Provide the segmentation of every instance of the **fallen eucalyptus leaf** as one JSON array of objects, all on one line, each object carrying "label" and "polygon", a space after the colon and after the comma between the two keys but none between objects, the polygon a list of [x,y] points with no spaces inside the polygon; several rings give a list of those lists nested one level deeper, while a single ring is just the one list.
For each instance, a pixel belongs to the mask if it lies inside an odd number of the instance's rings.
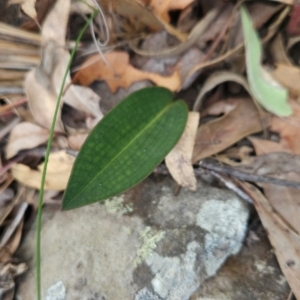
[{"label": "fallen eucalyptus leaf", "polygon": [[245,42],[247,74],[248,75],[249,85],[253,95],[260,104],[267,110],[279,116],[288,116],[292,114],[292,110],[287,101],[287,91],[274,80],[261,65],[262,51],[259,39],[257,34],[253,27],[250,16],[245,7],[241,6],[241,12],[242,24]]},{"label": "fallen eucalyptus leaf", "polygon": [[[242,99],[235,98],[217,102],[208,108],[208,114],[213,115],[225,114],[220,117],[203,124],[198,128],[193,155],[192,164],[206,157],[219,153],[248,135],[259,132],[263,129],[259,114],[252,100],[248,98]],[[203,112],[203,117],[205,116]]]},{"label": "fallen eucalyptus leaf", "polygon": [[169,90],[159,87],[152,87],[140,90],[127,97],[97,124],[83,145],[75,161],[62,204],[64,210],[76,208],[111,197],[133,186],[151,173],[151,172],[176,144],[183,132],[187,119],[187,105],[182,101],[172,102],[172,95]]},{"label": "fallen eucalyptus leaf", "polygon": [[127,52],[115,51],[104,54],[107,63],[97,54],[90,57],[84,62],[80,70],[76,74],[73,79],[73,83],[88,86],[93,82],[97,80],[102,80],[106,82],[112,92],[115,93],[120,88],[124,88],[128,89],[134,82],[146,80],[150,80],[156,84],[167,88],[173,91],[178,90],[181,84],[181,80],[177,71],[173,72],[173,74],[169,76],[162,76],[156,73],[144,72],[135,68],[130,64],[129,55]]}]

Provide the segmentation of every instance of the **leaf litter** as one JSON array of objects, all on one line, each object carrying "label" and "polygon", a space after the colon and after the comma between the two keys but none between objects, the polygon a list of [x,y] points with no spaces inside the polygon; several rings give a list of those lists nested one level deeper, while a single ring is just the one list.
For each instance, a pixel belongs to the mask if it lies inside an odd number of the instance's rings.
[{"label": "leaf litter", "polygon": [[[165,160],[170,173],[178,184],[194,190],[196,185],[193,165],[206,158],[215,157],[218,161],[249,174],[300,182],[299,165],[299,73],[299,34],[297,14],[298,7],[291,1],[245,1],[245,6],[250,12],[244,32],[254,39],[255,43],[243,39],[239,4],[233,5],[230,1],[211,6],[203,1],[125,1],[100,1],[107,21],[110,39],[106,48],[95,44],[89,31],[80,47],[74,65],[68,77],[56,127],[56,132],[47,175],[46,188],[49,194],[44,201],[45,205],[60,203],[58,192],[65,189],[74,161],[68,151],[79,151],[89,132],[107,112],[104,104],[107,99],[114,99],[121,91],[125,96],[137,83],[141,86],[154,85],[163,86],[187,96],[187,103],[195,112],[190,112],[189,120],[182,138]],[[0,18],[0,111],[1,162],[0,209],[2,238],[0,277],[8,280],[0,286],[11,300],[15,289],[15,277],[26,271],[26,265],[21,262],[10,263],[22,237],[24,224],[28,222],[25,212],[31,207],[36,208],[35,197],[24,197],[21,192],[32,195],[39,189],[45,147],[61,81],[78,28],[68,23],[70,15],[76,13],[82,16],[91,12],[81,3],[59,1],[55,4],[45,1],[18,1],[21,6],[18,23],[12,24]],[[247,183],[234,181],[251,197],[263,225],[266,229],[282,270],[296,298],[300,299],[299,280],[300,257],[299,250],[299,210],[298,189],[267,183],[257,183],[261,190]],[[103,27],[103,19],[99,18],[95,20],[96,38],[102,40],[104,36],[97,28]],[[41,25],[41,31],[37,30],[36,19]],[[206,13],[194,15],[194,9]],[[118,102],[112,100],[110,108]],[[40,151],[36,157],[32,151]],[[257,32],[250,26],[252,21]],[[100,46],[102,53],[97,52]]]}]

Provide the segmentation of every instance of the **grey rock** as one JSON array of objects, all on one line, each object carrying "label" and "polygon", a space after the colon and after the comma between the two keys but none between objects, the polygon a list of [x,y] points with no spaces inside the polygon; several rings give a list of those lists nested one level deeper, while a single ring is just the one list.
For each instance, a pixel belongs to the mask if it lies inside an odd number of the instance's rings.
[{"label": "grey rock", "polygon": [[[143,300],[179,300],[190,299],[206,279],[214,275],[230,255],[235,254],[240,250],[246,233],[249,207],[232,192],[222,189],[214,188],[199,182],[197,193],[182,189],[178,196],[173,195],[174,182],[168,177],[153,176],[134,188],[121,195],[104,202],[95,204],[71,211],[54,211],[49,208],[44,210],[42,236],[42,288],[44,295],[49,288],[58,281],[62,282],[67,291],[66,300],[128,299]],[[35,229],[33,225],[18,254],[30,264],[30,270],[20,284],[18,294],[24,300],[35,300],[34,271],[34,247]]]},{"label": "grey rock", "polygon": [[46,300],[65,300],[66,296],[66,289],[64,285],[61,281],[59,281],[56,283],[47,290],[47,293]]}]

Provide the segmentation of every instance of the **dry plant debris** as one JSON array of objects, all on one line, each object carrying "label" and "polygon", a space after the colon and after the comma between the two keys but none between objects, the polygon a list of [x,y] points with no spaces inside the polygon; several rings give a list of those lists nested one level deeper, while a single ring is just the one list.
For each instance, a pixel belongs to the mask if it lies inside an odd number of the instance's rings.
[{"label": "dry plant debris", "polygon": [[[108,45],[94,44],[91,31],[86,34],[68,78],[55,130],[54,143],[50,159],[46,182],[48,193],[44,205],[60,204],[59,192],[65,189],[74,159],[69,153],[73,150],[78,151],[94,125],[103,117],[101,101],[117,98],[137,83],[162,86],[179,93],[195,111],[190,113],[185,132],[177,145],[166,158],[165,163],[170,173],[179,185],[195,190],[196,186],[194,168],[200,160],[211,157],[249,174],[296,182],[300,182],[299,156],[300,152],[300,56],[299,5],[292,1],[245,1],[254,25],[260,34],[263,66],[272,80],[286,89],[293,114],[287,117],[279,117],[265,111],[257,102],[252,88],[247,79],[244,44],[239,8],[240,1],[200,1],[187,0],[175,1],[99,0],[109,29]],[[25,213],[31,206],[36,212],[36,196],[40,181],[46,142],[49,137],[49,130],[62,79],[69,57],[69,48],[74,45],[73,40],[79,30],[80,24],[69,22],[70,17],[76,16],[83,22],[83,17],[91,11],[90,7],[76,1],[64,0],[51,1],[9,0],[12,6],[19,2],[18,15],[0,17],[0,205],[1,234],[0,245],[0,289],[7,299],[13,299],[16,277],[26,271],[26,265],[14,257],[22,236],[24,224],[30,221]],[[244,190],[252,200],[264,227],[267,231],[282,270],[296,298],[300,300],[300,234],[298,189],[267,183],[259,183],[261,191],[249,184],[234,180],[235,184]],[[105,40],[103,17],[94,19],[95,40]],[[89,5],[94,6],[94,1],[86,1]],[[11,11],[9,5],[4,11]],[[11,19],[15,20],[14,24],[9,24]]]}]

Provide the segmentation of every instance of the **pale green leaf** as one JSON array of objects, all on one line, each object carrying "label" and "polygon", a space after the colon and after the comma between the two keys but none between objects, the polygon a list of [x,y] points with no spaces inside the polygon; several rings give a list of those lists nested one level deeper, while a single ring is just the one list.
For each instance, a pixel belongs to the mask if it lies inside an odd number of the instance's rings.
[{"label": "pale green leaf", "polygon": [[292,110],[287,102],[288,94],[286,89],[281,86],[266,72],[261,65],[262,53],[262,47],[258,36],[254,28],[249,14],[246,8],[242,5],[241,10],[241,14],[243,29],[245,43],[247,74],[250,88],[255,99],[267,110],[279,116],[288,116],[292,114]]}]

